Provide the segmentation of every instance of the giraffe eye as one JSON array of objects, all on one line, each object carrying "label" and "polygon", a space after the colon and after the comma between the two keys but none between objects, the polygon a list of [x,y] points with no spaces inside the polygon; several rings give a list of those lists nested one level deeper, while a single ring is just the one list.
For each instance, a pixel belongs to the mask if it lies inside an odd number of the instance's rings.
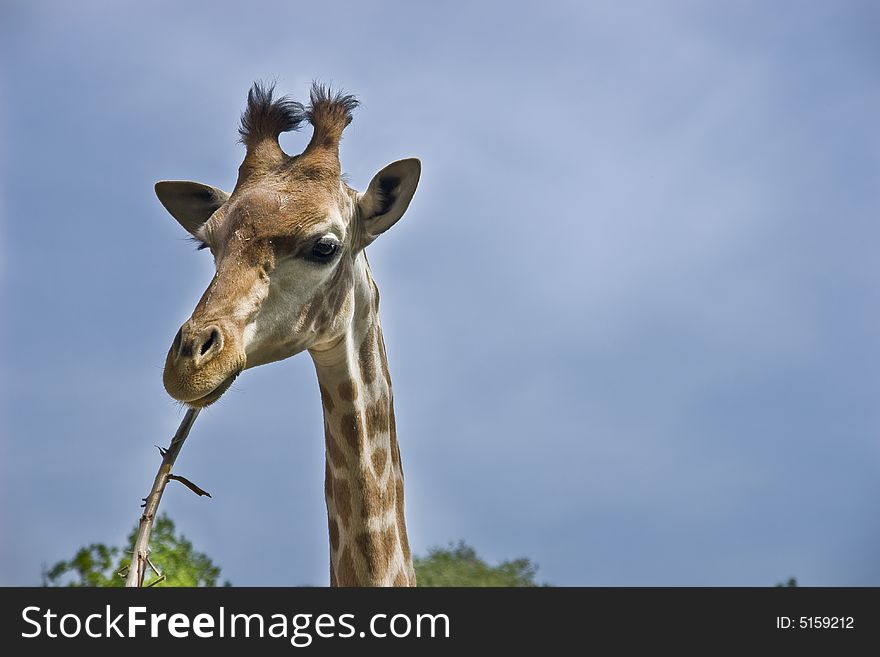
[{"label": "giraffe eye", "polygon": [[321,238],[314,244],[311,254],[311,258],[319,262],[326,262],[334,256],[338,250],[339,246],[338,242],[331,238]]}]

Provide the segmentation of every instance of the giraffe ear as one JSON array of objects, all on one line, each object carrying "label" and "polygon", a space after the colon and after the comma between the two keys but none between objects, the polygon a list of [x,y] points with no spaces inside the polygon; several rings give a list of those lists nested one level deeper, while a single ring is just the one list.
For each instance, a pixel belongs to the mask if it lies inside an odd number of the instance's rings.
[{"label": "giraffe ear", "polygon": [[359,197],[358,206],[359,214],[365,237],[365,246],[372,242],[376,237],[387,230],[399,220],[406,210],[415,192],[420,177],[421,165],[419,159],[409,158],[390,163],[374,176],[366,191]]},{"label": "giraffe ear", "polygon": [[160,202],[185,230],[194,235],[218,208],[229,198],[230,194],[211,186],[195,182],[185,181],[161,181],[156,183],[155,190]]}]

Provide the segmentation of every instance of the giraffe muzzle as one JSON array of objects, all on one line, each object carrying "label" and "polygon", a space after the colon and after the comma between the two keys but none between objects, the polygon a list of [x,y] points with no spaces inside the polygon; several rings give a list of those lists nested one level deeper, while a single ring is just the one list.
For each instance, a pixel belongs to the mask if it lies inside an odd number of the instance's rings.
[{"label": "giraffe muzzle", "polygon": [[220,321],[198,326],[189,319],[177,332],[167,355],[163,378],[166,390],[174,399],[196,407],[204,407],[218,400],[244,368],[246,356],[239,347],[240,341],[234,328],[225,326]]}]

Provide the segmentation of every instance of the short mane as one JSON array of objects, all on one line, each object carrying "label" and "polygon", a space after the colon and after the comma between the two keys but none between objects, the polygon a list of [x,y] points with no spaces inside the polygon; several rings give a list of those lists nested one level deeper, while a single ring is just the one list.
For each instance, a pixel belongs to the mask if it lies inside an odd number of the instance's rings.
[{"label": "short mane", "polygon": [[277,140],[280,133],[297,130],[307,117],[306,110],[302,104],[284,96],[277,99],[273,99],[275,84],[267,85],[256,81],[248,93],[247,106],[241,117],[241,124],[239,131],[242,142],[249,147],[267,139]]},{"label": "short mane", "polygon": [[359,101],[352,95],[346,94],[339,90],[333,91],[330,87],[313,82],[310,94],[310,105],[305,111],[305,118],[315,127],[311,145],[331,148],[337,146],[345,127],[351,123],[353,110],[359,105]]}]

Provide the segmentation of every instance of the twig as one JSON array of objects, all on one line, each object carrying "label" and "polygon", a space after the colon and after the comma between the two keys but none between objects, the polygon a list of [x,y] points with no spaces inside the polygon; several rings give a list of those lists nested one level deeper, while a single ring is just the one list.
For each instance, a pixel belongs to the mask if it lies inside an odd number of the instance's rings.
[{"label": "twig", "polygon": [[156,576],[164,579],[164,575],[160,572],[152,562],[148,556],[147,558],[147,563]]},{"label": "twig", "polygon": [[184,417],[167,450],[160,449],[163,459],[149,495],[145,498],[144,511],[140,519],[138,531],[134,546],[132,560],[125,583],[125,587],[142,587],[148,562],[149,546],[149,540],[152,527],[162,495],[169,479],[172,467],[189,432],[200,410],[199,408],[189,408]]},{"label": "twig", "polygon": [[178,481],[184,485],[197,495],[202,496],[212,497],[209,493],[192,482],[185,477],[172,474],[168,474],[168,479]]}]

